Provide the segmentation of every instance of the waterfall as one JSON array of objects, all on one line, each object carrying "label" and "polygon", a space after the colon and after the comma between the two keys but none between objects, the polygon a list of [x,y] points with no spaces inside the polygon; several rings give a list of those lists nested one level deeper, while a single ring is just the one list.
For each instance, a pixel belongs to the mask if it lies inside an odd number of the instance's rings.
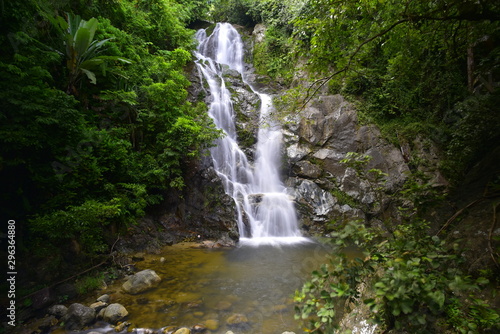
[{"label": "waterfall", "polygon": [[[282,134],[279,125],[269,121],[267,117],[273,109],[271,96],[258,92],[245,81],[243,61],[243,45],[240,35],[230,23],[218,23],[209,37],[204,30],[199,30],[196,35],[199,45],[195,55],[197,59],[196,64],[202,78],[207,82],[210,93],[209,113],[217,127],[223,130],[225,136],[217,141],[216,145],[211,151],[214,167],[223,182],[226,192],[235,200],[237,211],[237,219],[240,236],[240,243],[253,245],[264,244],[287,244],[310,241],[301,235],[293,203],[280,179],[279,170]],[[243,81],[261,98],[260,123],[255,154],[255,161],[253,167],[238,144],[235,122],[235,116],[230,93],[227,89],[222,74],[223,65],[239,72]]]}]

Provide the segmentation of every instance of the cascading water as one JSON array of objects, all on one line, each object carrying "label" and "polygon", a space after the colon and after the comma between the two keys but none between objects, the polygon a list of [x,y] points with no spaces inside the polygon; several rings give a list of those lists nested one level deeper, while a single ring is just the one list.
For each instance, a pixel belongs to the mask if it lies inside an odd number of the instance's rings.
[{"label": "cascading water", "polygon": [[[219,140],[211,151],[215,169],[223,181],[226,191],[235,201],[237,209],[237,218],[241,243],[250,244],[284,244],[306,242],[310,240],[301,236],[293,204],[279,176],[280,148],[282,135],[279,126],[266,119],[272,109],[271,96],[256,91],[250,87],[261,98],[260,122],[254,167],[250,163],[238,145],[235,123],[235,116],[230,93],[227,89],[222,74],[222,67],[226,66],[240,73],[245,84],[243,60],[243,44],[239,33],[229,23],[218,23],[209,37],[204,30],[199,30],[196,36],[200,44],[196,53],[198,69],[208,84],[211,98],[209,112],[216,125],[225,132],[225,137]],[[246,229],[245,219],[249,223]]]}]

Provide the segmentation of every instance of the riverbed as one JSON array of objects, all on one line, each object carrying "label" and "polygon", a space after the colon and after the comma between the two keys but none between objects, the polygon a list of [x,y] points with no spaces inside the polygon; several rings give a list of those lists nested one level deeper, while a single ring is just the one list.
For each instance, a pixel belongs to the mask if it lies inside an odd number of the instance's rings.
[{"label": "riverbed", "polygon": [[[289,245],[273,246],[268,245],[252,246],[241,245],[231,249],[206,249],[192,243],[183,243],[165,247],[159,254],[143,256],[136,264],[137,270],[152,269],[163,279],[158,287],[137,295],[128,295],[121,290],[122,281],[118,281],[95,294],[110,294],[112,303],[119,303],[125,306],[129,313],[127,321],[131,323],[129,330],[136,328],[160,329],[170,326],[181,326],[192,327],[200,323],[211,328],[208,333],[219,334],[231,330],[236,333],[280,334],[285,331],[302,332],[301,325],[294,317],[293,294],[308,277],[309,273],[326,261],[327,250],[324,246],[314,242]],[[238,325],[231,324],[235,314],[242,315],[247,319]]]}]

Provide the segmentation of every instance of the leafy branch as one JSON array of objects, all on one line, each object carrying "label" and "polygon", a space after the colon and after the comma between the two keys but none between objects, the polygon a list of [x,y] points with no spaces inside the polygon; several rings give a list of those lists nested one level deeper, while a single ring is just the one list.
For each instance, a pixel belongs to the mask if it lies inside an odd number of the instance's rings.
[{"label": "leafy branch", "polygon": [[[424,21],[468,21],[472,22],[487,21],[495,22],[500,21],[500,15],[491,11],[486,11],[482,13],[464,13],[456,15],[448,15],[440,17],[432,15],[444,9],[438,9],[426,15],[407,14],[408,7],[406,7],[400,19],[381,31],[360,43],[349,56],[347,64],[340,69],[325,77],[316,80],[308,87],[306,95],[303,101],[302,106],[299,110],[303,109],[324,85],[339,74],[348,72],[351,68],[356,57],[364,46],[385,35],[401,24],[411,23],[413,24]],[[446,8],[448,11],[450,8]]]}]

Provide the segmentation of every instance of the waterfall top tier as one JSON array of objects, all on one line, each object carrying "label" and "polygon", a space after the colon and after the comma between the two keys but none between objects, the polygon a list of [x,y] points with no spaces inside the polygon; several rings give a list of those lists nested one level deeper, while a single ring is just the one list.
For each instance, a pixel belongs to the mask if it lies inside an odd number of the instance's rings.
[{"label": "waterfall top tier", "polygon": [[[273,245],[302,243],[311,241],[301,235],[292,199],[281,181],[279,169],[281,150],[282,134],[279,126],[268,121],[267,117],[273,109],[271,96],[258,92],[245,81],[243,57],[243,43],[239,34],[233,26],[227,23],[218,23],[209,37],[204,30],[199,30],[196,35],[199,45],[196,53],[198,70],[202,79],[208,83],[209,113],[218,127],[224,131],[225,137],[219,139],[211,150],[214,167],[222,181],[226,192],[235,200],[237,211],[237,219],[241,244],[252,245],[269,244]],[[261,109],[254,112],[260,112],[260,125],[253,166],[239,146],[235,123],[235,114],[230,93],[226,88],[226,84],[223,77],[221,64],[239,72],[243,80],[261,99]]]}]

